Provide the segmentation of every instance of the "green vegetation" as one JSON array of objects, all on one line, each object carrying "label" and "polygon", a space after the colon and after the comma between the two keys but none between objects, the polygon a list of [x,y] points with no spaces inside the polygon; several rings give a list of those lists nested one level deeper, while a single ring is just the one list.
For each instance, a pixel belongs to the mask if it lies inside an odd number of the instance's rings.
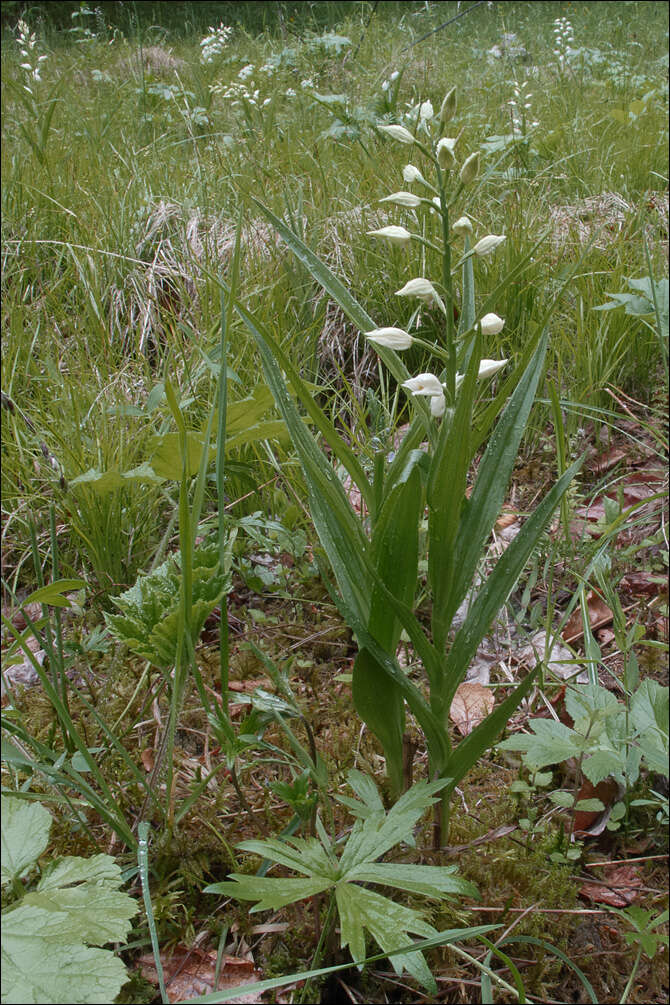
[{"label": "green vegetation", "polygon": [[[78,929],[70,954],[103,954],[117,993],[125,967],[133,976],[119,1000],[146,1000],[147,954],[159,957],[157,982],[172,980],[171,953],[213,954],[202,992],[251,944],[259,971],[275,988],[302,974],[295,1000],[330,994],[328,980],[343,979],[355,999],[413,1001],[427,989],[494,1000],[654,1001],[663,994],[667,880],[658,865],[667,849],[667,646],[668,162],[667,9],[661,4],[211,3],[2,4],[2,372],[3,792],[50,808],[2,892],[7,923],[41,894],[49,859],[116,862],[113,880],[77,873],[78,891],[123,880],[142,913],[124,950],[95,949],[127,932]],[[21,876],[39,859],[40,885],[26,895]],[[386,898],[367,888],[383,875]],[[28,994],[3,990],[3,1003]]]}]

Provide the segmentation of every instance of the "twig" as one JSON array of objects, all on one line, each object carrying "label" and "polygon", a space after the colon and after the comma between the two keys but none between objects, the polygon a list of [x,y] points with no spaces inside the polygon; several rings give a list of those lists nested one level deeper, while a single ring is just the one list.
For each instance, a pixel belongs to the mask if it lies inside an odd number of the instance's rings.
[{"label": "twig", "polygon": [[668,858],[668,853],[663,854],[618,860],[606,860],[590,863],[585,863],[583,868],[594,868],[607,866],[611,865],[626,864],[637,862]]},{"label": "twig", "polygon": [[481,6],[484,0],[478,0],[472,6],[463,11],[458,13],[447,21],[437,27],[403,49],[401,51],[402,54],[407,51],[427,38],[441,30],[478,7]]}]

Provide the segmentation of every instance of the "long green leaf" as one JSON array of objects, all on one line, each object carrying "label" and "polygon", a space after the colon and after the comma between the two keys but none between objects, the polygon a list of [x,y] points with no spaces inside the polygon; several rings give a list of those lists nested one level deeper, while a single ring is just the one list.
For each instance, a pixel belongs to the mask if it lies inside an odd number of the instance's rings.
[{"label": "long green leaf", "polygon": [[[372,541],[372,558],[378,579],[373,586],[369,624],[370,632],[391,655],[395,653],[401,630],[401,624],[394,611],[386,602],[381,583],[404,604],[412,606],[417,578],[418,556],[418,530],[423,507],[421,481],[416,455],[406,471],[404,481],[399,482],[386,497],[375,526]],[[404,703],[401,691],[367,650],[362,650],[353,665],[352,692],[357,712],[382,744],[392,785],[396,793],[400,791],[402,783],[404,716]]]},{"label": "long green leaf", "polygon": [[365,559],[369,545],[360,523],[347,498],[342,485],[306,426],[288,393],[281,371],[274,357],[270,342],[256,320],[247,312],[238,308],[238,312],[256,341],[266,379],[291,436],[294,446],[298,453],[308,485],[312,515],[319,537],[331,564],[341,591],[347,596],[348,602],[357,612],[359,619],[367,621],[370,601],[370,581]]},{"label": "long green leaf", "polygon": [[501,556],[492,572],[479,592],[454,640],[446,663],[442,694],[442,707],[446,711],[457,688],[481,641],[496,615],[508,598],[533,550],[536,546],[557,505],[583,462],[581,457],[563,475],[546,495]]},{"label": "long green leaf", "polygon": [[443,652],[451,621],[449,616],[448,599],[452,588],[455,569],[456,543],[461,511],[466,490],[467,474],[470,462],[470,432],[481,348],[481,335],[477,335],[464,381],[458,392],[456,408],[450,420],[445,416],[438,437],[428,479],[429,531],[429,554],[428,575],[433,597],[432,628],[434,645],[439,652]]},{"label": "long green leaf", "polygon": [[445,763],[442,774],[450,779],[445,792],[449,794],[486,751],[490,749],[497,738],[522,700],[530,691],[539,672],[539,666],[527,674],[519,686],[488,716],[465,738],[454,748]]},{"label": "long green leaf", "polygon": [[305,409],[309,417],[345,468],[352,480],[359,488],[369,510],[373,511],[373,497],[371,485],[353,451],[337,432],[334,426],[314,400],[313,394],[279,344],[265,328],[261,330],[257,322],[238,304],[236,309],[245,322],[251,321],[271,350],[276,361],[285,374],[291,387]]},{"label": "long green leaf", "polygon": [[472,583],[479,558],[500,510],[539,382],[543,373],[548,338],[545,334],[506,407],[491,437],[479,467],[477,479],[469,502],[462,511],[459,527],[453,585],[445,604],[444,617],[449,623]]}]

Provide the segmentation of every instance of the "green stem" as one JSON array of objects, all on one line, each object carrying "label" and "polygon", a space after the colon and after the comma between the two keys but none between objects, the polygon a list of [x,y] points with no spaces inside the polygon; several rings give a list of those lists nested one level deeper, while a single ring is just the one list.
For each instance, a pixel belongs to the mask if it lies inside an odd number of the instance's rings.
[{"label": "green stem", "polygon": [[[335,911],[335,892],[333,888],[330,894],[330,898],[327,913],[321,931],[319,939],[310,967],[311,971],[317,969],[322,956],[324,946],[331,930]],[[311,982],[307,980],[298,999],[299,1003],[305,1003],[309,1001],[307,994]]]},{"label": "green stem", "polygon": [[621,1005],[626,1005],[630,993],[634,982],[641,959],[642,953],[643,951],[641,946],[639,946],[637,956],[631,973],[621,998]]}]

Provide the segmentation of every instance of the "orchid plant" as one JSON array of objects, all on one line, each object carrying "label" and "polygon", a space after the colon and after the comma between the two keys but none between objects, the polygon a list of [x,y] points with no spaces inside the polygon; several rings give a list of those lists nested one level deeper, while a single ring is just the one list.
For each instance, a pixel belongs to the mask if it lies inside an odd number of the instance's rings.
[{"label": "orchid plant", "polygon": [[[403,752],[407,708],[425,734],[432,779],[446,779],[434,833],[436,847],[447,839],[451,792],[466,773],[496,740],[516,707],[532,687],[536,671],[531,672],[491,714],[454,748],[448,729],[450,704],[484,635],[506,601],[580,463],[563,472],[476,591],[478,565],[500,509],[539,382],[543,375],[549,310],[516,370],[507,359],[482,358],[487,339],[499,334],[506,322],[493,311],[507,285],[519,277],[535,248],[516,265],[477,311],[475,291],[475,263],[500,248],[506,236],[491,234],[474,241],[473,224],[463,211],[450,227],[451,214],[479,177],[480,151],[471,152],[458,166],[457,138],[442,136],[456,113],[456,88],[450,90],[433,118],[418,117],[415,132],[396,124],[380,126],[378,132],[421,156],[433,181],[412,163],[403,168],[404,183],[422,192],[398,191],[382,201],[414,212],[422,226],[415,231],[393,224],[369,233],[401,249],[427,247],[426,260],[439,262],[439,277],[412,276],[396,296],[415,299],[430,316],[435,337],[429,341],[398,325],[376,324],[340,281],[283,222],[261,204],[257,203],[289,247],[377,350],[380,359],[408,395],[415,414],[397,451],[391,457],[377,450],[370,479],[349,443],[338,433],[276,340],[239,303],[236,308],[256,340],[267,380],[293,440],[305,473],[314,523],[336,581],[330,590],[360,646],[351,677],[355,710],[382,744],[391,787],[397,794],[403,787]],[[432,625],[428,634],[415,615],[415,596],[424,538],[419,529],[428,508],[427,563]],[[418,685],[399,664],[395,652],[403,629],[426,675]],[[435,359],[433,370],[411,376],[400,355],[415,346]],[[478,383],[507,368],[511,371],[487,406],[476,408]],[[363,513],[352,504],[332,463],[333,455],[362,495]],[[303,420],[289,388],[329,449],[330,460]],[[468,472],[477,453],[486,443],[471,493],[466,491]],[[453,633],[453,618],[467,597],[470,605],[462,625]],[[458,325],[453,310],[460,300]],[[428,238],[432,219],[437,233]]]}]

